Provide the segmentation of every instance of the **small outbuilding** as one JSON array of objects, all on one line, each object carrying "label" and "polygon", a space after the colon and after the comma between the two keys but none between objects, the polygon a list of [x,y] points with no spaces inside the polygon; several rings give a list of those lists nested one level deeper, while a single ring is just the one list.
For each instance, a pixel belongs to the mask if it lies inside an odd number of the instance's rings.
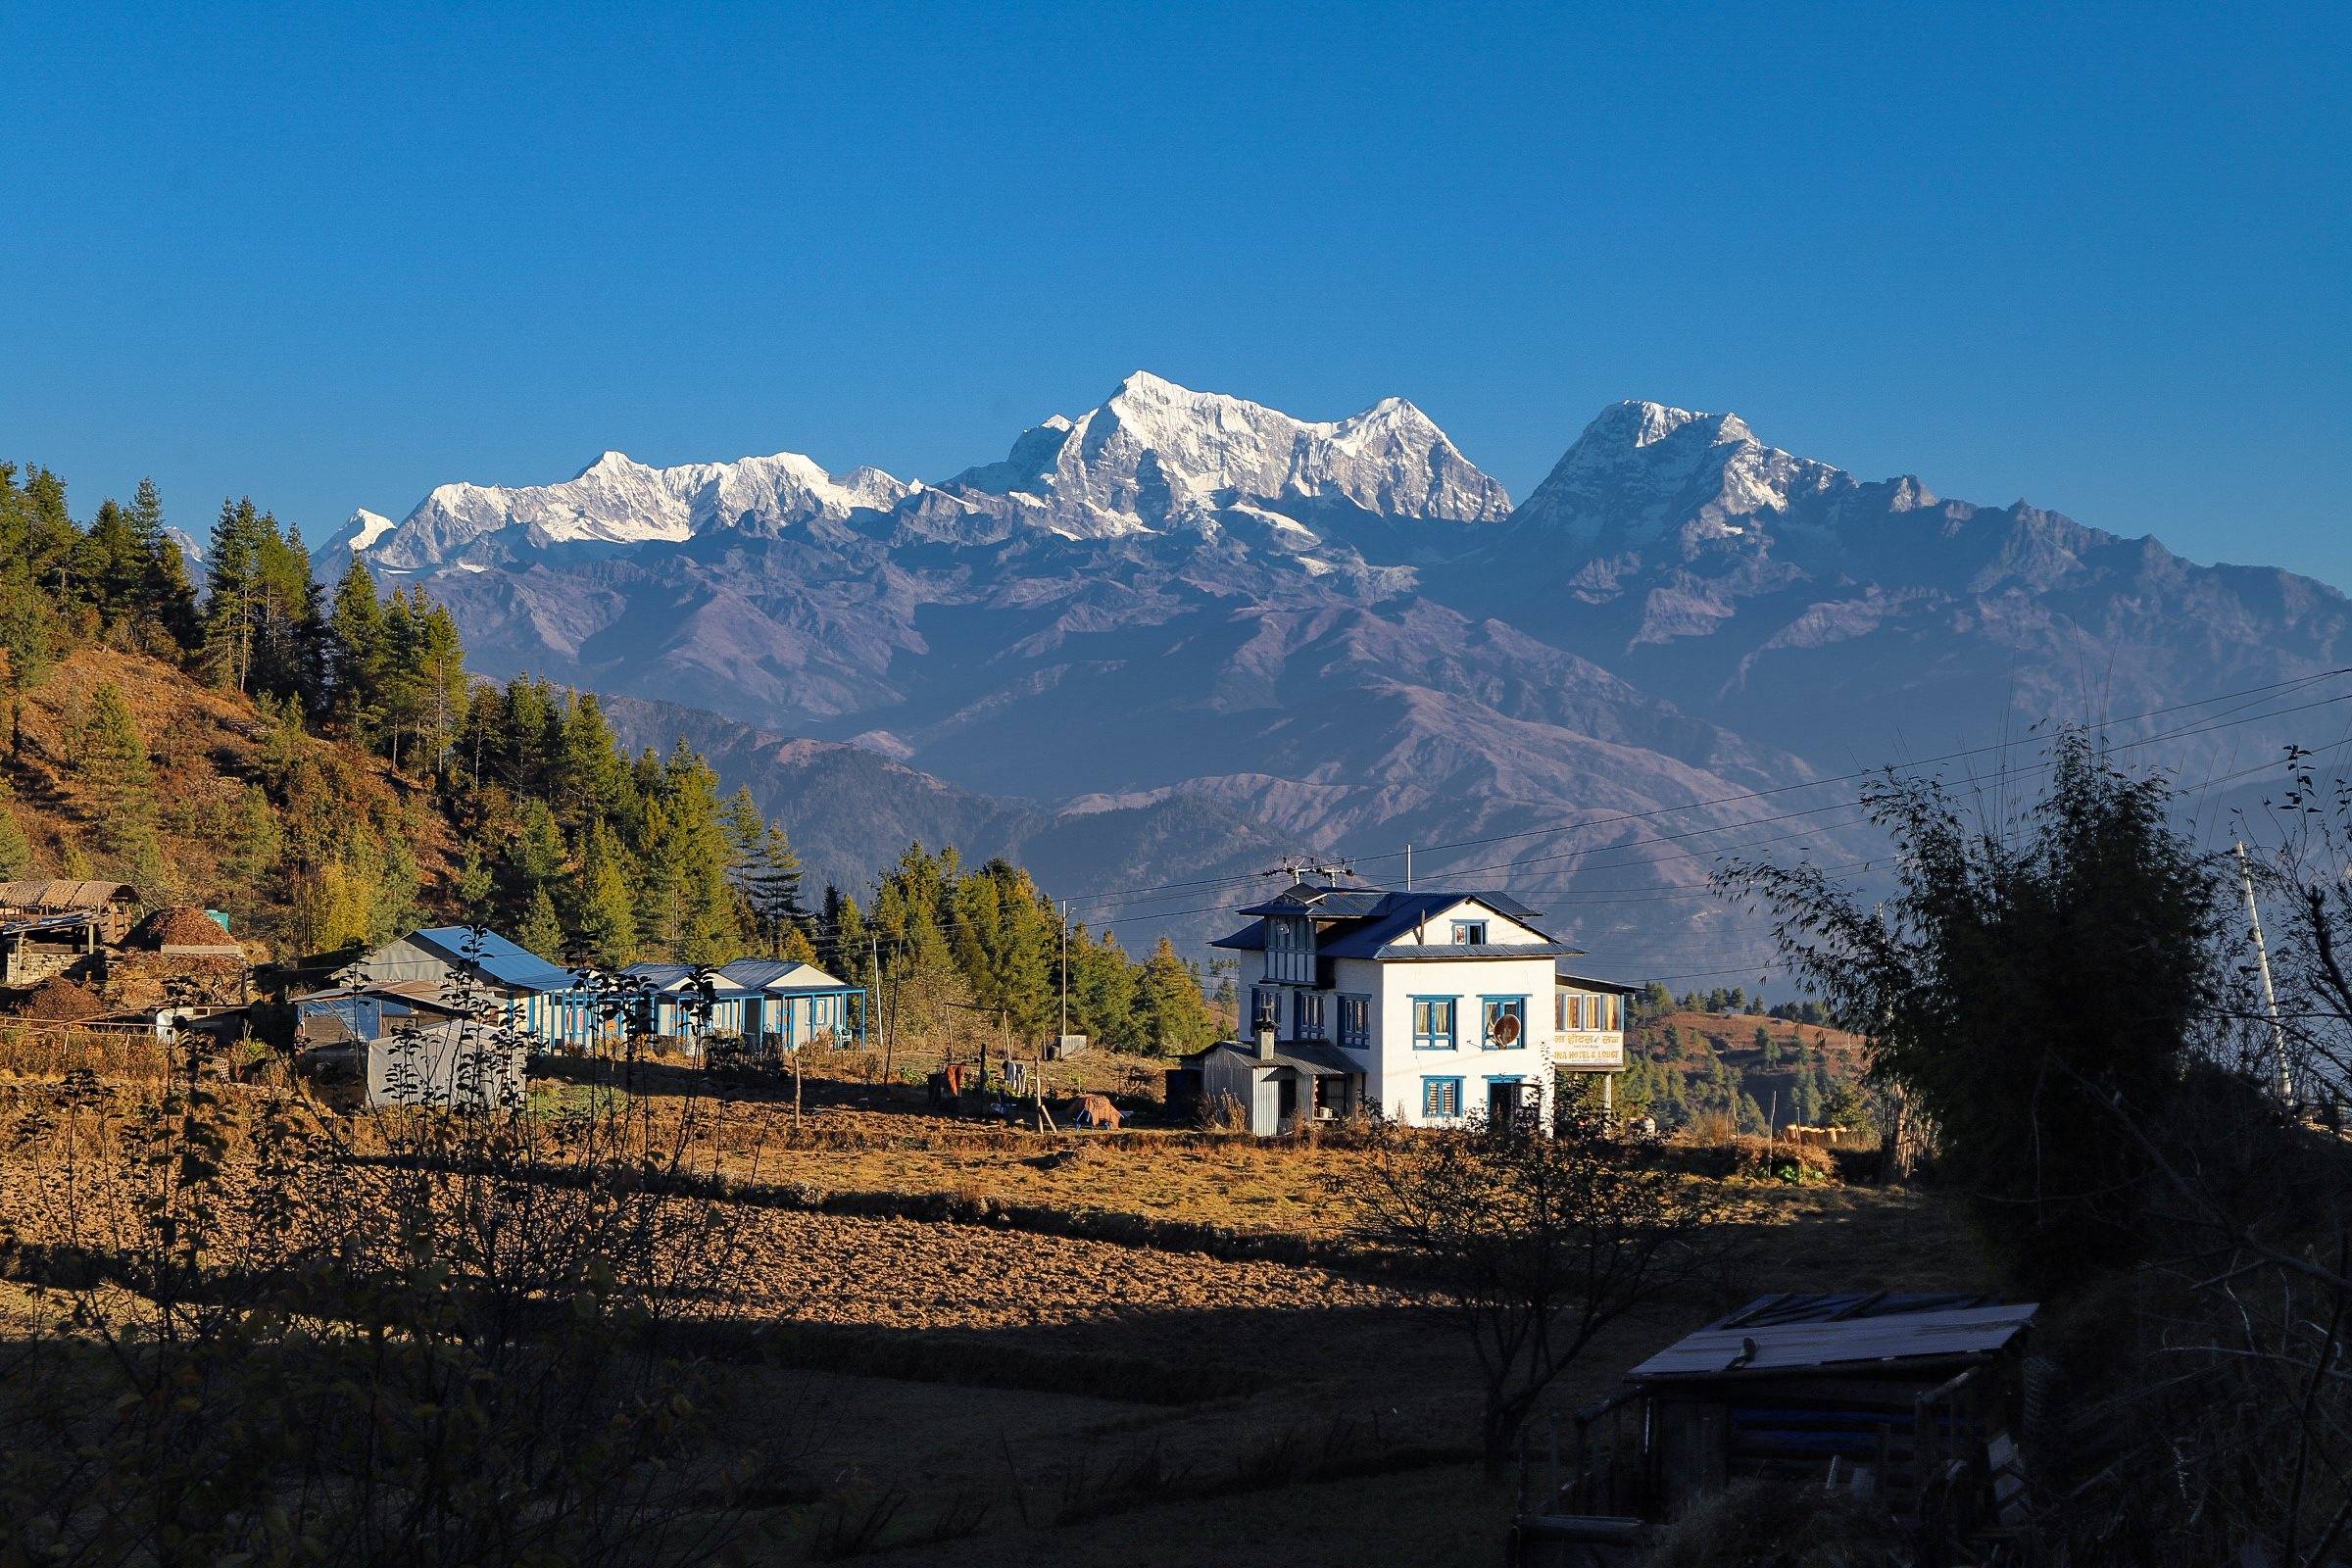
[{"label": "small outbuilding", "polygon": [[1624,1393],[1580,1416],[1534,1508],[1519,1519],[1512,1561],[1530,1564],[1574,1560],[1560,1545],[1619,1539],[1644,1522],[1665,1521],[1740,1479],[1843,1490],[1874,1500],[1924,1537],[1953,1542],[2008,1521],[2023,1491],[2027,1347],[2037,1306],[1999,1303],[1983,1295],[1866,1293],[1767,1296],[1677,1342],[1631,1369]]},{"label": "small outbuilding", "polygon": [[131,884],[100,880],[52,879],[34,878],[0,882],[0,921],[23,921],[44,916],[85,916],[90,919],[97,944],[110,945],[122,942],[139,916],[139,897]]},{"label": "small outbuilding", "polygon": [[1250,1045],[1225,1041],[1185,1058],[1185,1071],[1197,1075],[1198,1104],[1212,1108],[1222,1102],[1241,1107],[1252,1135],[1268,1137],[1294,1131],[1308,1122],[1336,1120],[1348,1114],[1363,1102],[1364,1071],[1344,1052],[1323,1043],[1277,1043],[1269,1027]]}]

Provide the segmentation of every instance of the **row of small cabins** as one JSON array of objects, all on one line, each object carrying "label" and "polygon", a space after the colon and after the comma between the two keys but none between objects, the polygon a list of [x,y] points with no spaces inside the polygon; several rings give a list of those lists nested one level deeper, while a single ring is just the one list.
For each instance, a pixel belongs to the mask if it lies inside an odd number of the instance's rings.
[{"label": "row of small cabins", "polygon": [[637,1031],[696,1045],[710,1037],[734,1037],[790,1052],[816,1041],[862,1045],[866,1031],[865,988],[841,981],[811,963],[743,957],[706,972],[677,963],[644,963],[606,973],[565,968],[494,932],[463,926],[424,928],[370,952],[335,972],[333,989],[297,1001],[303,1015],[348,1014],[353,1034],[366,1039],[384,1032],[384,1009],[466,998],[472,1010],[548,1047],[595,1051]]}]

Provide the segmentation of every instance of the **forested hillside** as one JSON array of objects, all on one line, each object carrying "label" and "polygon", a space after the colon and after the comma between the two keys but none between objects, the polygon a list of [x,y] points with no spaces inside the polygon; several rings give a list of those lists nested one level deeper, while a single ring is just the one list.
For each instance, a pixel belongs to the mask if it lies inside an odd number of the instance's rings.
[{"label": "forested hillside", "polygon": [[[137,885],[145,899],[219,906],[284,958],[382,942],[426,919],[491,922],[546,956],[611,967],[648,958],[711,963],[752,953],[813,959],[864,983],[880,979],[902,1029],[942,1030],[975,1007],[1028,1036],[1058,1022],[1060,929],[1052,906],[1025,871],[1000,859],[966,872],[954,850],[912,846],[872,888],[805,890],[786,824],[763,817],[748,791],[722,798],[714,771],[687,743],[631,754],[617,742],[595,698],[524,676],[502,685],[470,680],[455,622],[419,589],[383,596],[357,561],[330,596],[319,589],[296,533],[247,499],[223,503],[206,548],[207,591],[198,598],[152,484],[76,521],[54,472],[0,464],[0,682],[10,709],[0,782],[0,875],[114,876]],[[1117,1045],[1189,1050],[1214,1031],[1197,973],[1166,945],[1146,964],[1079,927],[1069,941],[1071,1026]]]}]

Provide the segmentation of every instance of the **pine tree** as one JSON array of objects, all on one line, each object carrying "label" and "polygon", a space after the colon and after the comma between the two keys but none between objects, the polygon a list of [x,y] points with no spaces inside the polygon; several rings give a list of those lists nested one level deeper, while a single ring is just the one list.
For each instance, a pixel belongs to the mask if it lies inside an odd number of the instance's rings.
[{"label": "pine tree", "polygon": [[553,961],[559,961],[564,956],[567,945],[564,928],[548,891],[544,886],[536,889],[525,906],[515,932],[514,940],[527,951]]},{"label": "pine tree", "polygon": [[538,895],[546,892],[564,875],[567,848],[545,801],[533,798],[524,804],[519,823],[505,849],[500,878],[502,901],[512,917],[519,918]]},{"label": "pine tree", "polygon": [[110,681],[101,681],[94,692],[74,762],[75,779],[94,822],[100,852],[125,863],[152,845],[154,816],[153,783],[146,742],[120,690]]},{"label": "pine tree", "polygon": [[126,510],[110,498],[102,503],[79,546],[78,589],[81,600],[96,609],[106,624],[136,622],[144,608],[141,603],[147,568],[145,553]]},{"label": "pine tree", "polygon": [[1138,989],[1138,1020],[1151,1047],[1164,1054],[1190,1054],[1213,1042],[1219,1023],[1208,1011],[1196,974],[1176,951],[1171,940],[1163,935],[1150,961],[1145,965]]},{"label": "pine tree", "polygon": [[595,963],[610,968],[625,966],[636,956],[637,939],[633,895],[623,864],[624,849],[602,821],[592,823],[585,838],[572,893],[572,928],[577,932],[581,951]]},{"label": "pine tree", "polygon": [[179,545],[167,533],[160,494],[152,478],[142,477],[126,514],[138,543],[143,568],[140,596],[142,613],[182,652],[196,648],[201,634],[196,600],[187,565]]},{"label": "pine tree", "polygon": [[355,558],[337,588],[326,627],[327,716],[342,732],[363,746],[374,746],[381,712],[387,652],[384,612],[373,579],[365,563]]},{"label": "pine tree", "polygon": [[494,917],[493,897],[495,882],[492,867],[477,844],[469,842],[453,885],[458,911],[463,922],[471,925],[487,923]]},{"label": "pine tree", "polygon": [[611,820],[621,813],[630,791],[629,769],[594,693],[576,693],[564,703],[557,722],[558,742],[549,791],[561,824],[574,833],[592,820]]},{"label": "pine tree", "polygon": [[255,646],[267,589],[260,537],[263,527],[250,496],[240,501],[224,501],[207,552],[208,593],[203,617],[203,658],[207,668],[217,682],[243,693],[252,679]]}]

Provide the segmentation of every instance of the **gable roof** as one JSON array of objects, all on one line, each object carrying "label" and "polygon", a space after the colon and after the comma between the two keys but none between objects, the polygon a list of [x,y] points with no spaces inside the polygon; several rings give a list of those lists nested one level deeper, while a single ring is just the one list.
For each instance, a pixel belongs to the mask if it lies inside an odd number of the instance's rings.
[{"label": "gable roof", "polygon": [[789,962],[782,973],[765,983],[765,989],[773,991],[842,989],[858,989],[812,964],[806,962]]},{"label": "gable roof", "polygon": [[[1538,924],[1543,914],[1504,893],[1490,891],[1400,892],[1370,889],[1331,889],[1296,883],[1277,897],[1239,910],[1245,915],[1303,915],[1345,926],[1323,936],[1315,945],[1317,957],[1398,957],[1576,956],[1584,951],[1555,941],[1516,945],[1494,944],[1423,951],[1384,952],[1388,944],[1463,903],[1476,903],[1549,939]],[[1262,917],[1243,929],[1209,944],[1229,951],[1263,951],[1265,929]]]},{"label": "gable roof", "polygon": [[500,934],[460,925],[420,929],[407,938],[411,943],[426,949],[453,965],[475,969],[486,978],[510,989],[542,993],[575,989],[577,982],[572,974]]}]

